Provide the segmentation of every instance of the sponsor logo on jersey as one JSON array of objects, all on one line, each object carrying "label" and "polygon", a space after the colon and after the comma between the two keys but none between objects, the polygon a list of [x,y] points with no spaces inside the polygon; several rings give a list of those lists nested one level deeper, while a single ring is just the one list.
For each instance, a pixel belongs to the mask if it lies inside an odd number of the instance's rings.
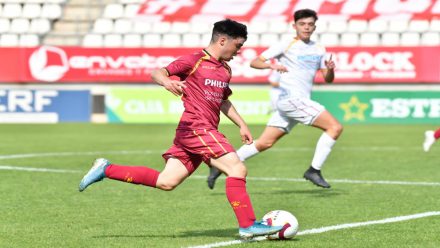
[{"label": "sponsor logo on jersey", "polygon": [[228,83],[217,80],[211,79],[206,78],[205,81],[205,85],[210,86],[221,88],[225,88],[228,87]]}]

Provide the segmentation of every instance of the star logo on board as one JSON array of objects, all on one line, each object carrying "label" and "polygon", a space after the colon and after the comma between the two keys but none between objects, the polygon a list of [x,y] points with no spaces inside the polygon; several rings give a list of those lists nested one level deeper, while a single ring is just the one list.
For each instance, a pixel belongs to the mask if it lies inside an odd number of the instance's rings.
[{"label": "star logo on board", "polygon": [[345,112],[344,116],[344,120],[347,121],[354,119],[357,119],[364,122],[365,118],[364,111],[369,107],[367,103],[364,103],[360,102],[357,96],[352,96],[348,102],[346,103],[342,103],[338,106]]}]

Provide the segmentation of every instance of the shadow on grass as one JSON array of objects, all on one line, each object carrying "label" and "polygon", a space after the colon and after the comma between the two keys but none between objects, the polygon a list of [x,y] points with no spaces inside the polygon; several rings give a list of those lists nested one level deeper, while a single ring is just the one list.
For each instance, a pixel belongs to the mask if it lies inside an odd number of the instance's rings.
[{"label": "shadow on grass", "polygon": [[92,238],[177,238],[200,237],[218,237],[223,238],[238,239],[238,233],[236,228],[232,229],[224,229],[218,230],[220,229],[210,230],[199,230],[185,231],[173,234],[141,234],[143,235],[137,234],[120,234],[98,235],[92,236]]}]

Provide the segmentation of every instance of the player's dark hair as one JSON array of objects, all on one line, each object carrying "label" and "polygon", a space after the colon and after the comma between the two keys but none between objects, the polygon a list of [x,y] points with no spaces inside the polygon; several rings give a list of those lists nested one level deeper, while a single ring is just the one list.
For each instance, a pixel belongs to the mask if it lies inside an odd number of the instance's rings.
[{"label": "player's dark hair", "polygon": [[300,19],[311,17],[313,17],[315,21],[315,23],[318,19],[317,13],[313,10],[309,9],[299,9],[301,10],[297,10],[294,14],[294,21],[296,22]]},{"label": "player's dark hair", "polygon": [[219,36],[222,35],[226,35],[234,39],[238,38],[242,38],[247,39],[247,29],[246,25],[243,24],[230,19],[224,19],[226,20],[219,21],[215,23],[212,31],[212,35],[211,42],[218,40]]}]

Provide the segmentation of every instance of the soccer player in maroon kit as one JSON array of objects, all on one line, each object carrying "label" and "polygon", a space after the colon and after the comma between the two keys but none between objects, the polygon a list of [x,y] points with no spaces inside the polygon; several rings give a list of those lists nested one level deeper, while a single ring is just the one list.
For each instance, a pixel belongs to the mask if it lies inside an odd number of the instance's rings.
[{"label": "soccer player in maroon kit", "polygon": [[[238,221],[239,227],[239,235],[244,238],[274,234],[283,228],[279,226],[270,226],[260,221],[256,221],[253,208],[248,194],[246,190],[246,181],[247,169],[237,156],[233,147],[218,129],[221,111],[240,128],[240,134],[243,142],[250,144],[253,140],[247,125],[227,98],[233,93],[228,86],[231,78],[231,70],[226,62],[232,59],[243,45],[247,38],[247,26],[229,19],[214,23],[211,41],[207,48],[203,50],[190,55],[180,57],[166,67],[153,71],[152,76],[153,80],[175,95],[181,96],[185,109],[177,128],[173,145],[162,155],[166,162],[165,169],[161,172],[142,166],[126,166],[114,164],[103,158],[95,160],[91,169],[83,178],[79,186],[79,191],[85,190],[88,186],[105,178],[113,179],[135,184],[141,184],[167,191],[172,190],[192,174],[202,162],[215,167],[227,175],[226,184],[226,194]],[[174,80],[169,76],[177,76],[181,80]]]}]

